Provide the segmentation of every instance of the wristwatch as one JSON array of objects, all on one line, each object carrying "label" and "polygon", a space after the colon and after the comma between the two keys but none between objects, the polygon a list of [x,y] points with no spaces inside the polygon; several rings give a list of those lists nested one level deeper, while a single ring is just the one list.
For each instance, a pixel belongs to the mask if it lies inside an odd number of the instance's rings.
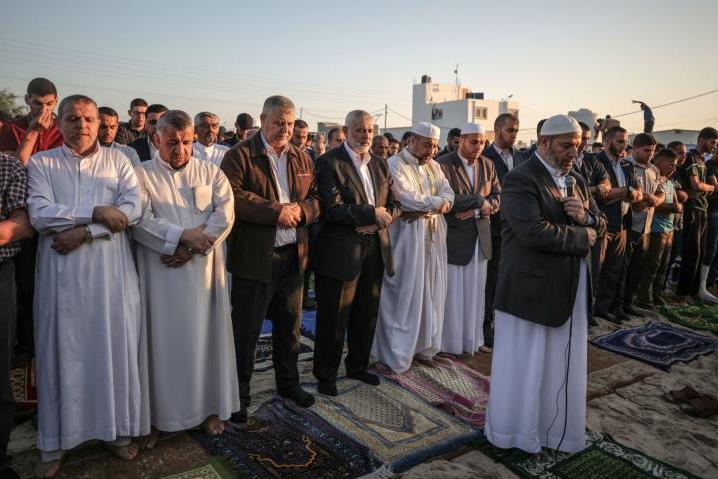
[{"label": "wristwatch", "polygon": [[92,232],[89,226],[90,225],[85,225],[84,230],[84,240],[87,244],[92,243],[93,239]]}]

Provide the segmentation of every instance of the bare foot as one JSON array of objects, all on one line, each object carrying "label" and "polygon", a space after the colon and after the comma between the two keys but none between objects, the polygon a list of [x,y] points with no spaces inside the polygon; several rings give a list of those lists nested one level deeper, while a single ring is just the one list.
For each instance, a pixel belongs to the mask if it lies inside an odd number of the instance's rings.
[{"label": "bare foot", "polygon": [[160,435],[160,431],[152,426],[150,435],[140,437],[140,450],[146,450],[153,449],[156,445],[159,439]]},{"label": "bare foot", "polygon": [[225,429],[225,424],[215,415],[211,415],[206,418],[202,424],[201,427],[206,434],[211,435],[219,435],[223,433]]},{"label": "bare foot", "polygon": [[41,478],[51,478],[55,477],[58,473],[62,465],[63,459],[58,460],[45,462],[40,462],[36,467],[36,477]]},{"label": "bare foot", "polygon": [[105,447],[115,456],[120,459],[128,461],[132,460],[138,455],[139,451],[139,446],[133,442],[126,446],[115,446],[108,443],[104,443]]}]

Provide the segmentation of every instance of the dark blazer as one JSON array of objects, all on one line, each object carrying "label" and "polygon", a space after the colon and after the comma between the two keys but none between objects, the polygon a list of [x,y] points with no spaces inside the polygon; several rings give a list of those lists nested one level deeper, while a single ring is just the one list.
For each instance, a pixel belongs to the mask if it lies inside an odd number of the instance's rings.
[{"label": "dark blazer", "polygon": [[[607,221],[607,232],[618,232],[624,229],[630,229],[632,223],[631,208],[629,208],[625,216],[621,213],[621,201],[616,201],[609,204],[600,201],[599,207],[606,217]],[[613,162],[604,151],[596,155],[597,160],[601,163],[608,175],[612,188],[619,187],[618,179],[612,165]],[[626,185],[634,188],[638,188],[634,167],[628,160],[621,159],[620,164],[626,179]]]},{"label": "dark blazer", "polygon": [[[602,229],[604,225],[594,202],[590,201],[588,188],[580,175],[572,171],[568,173],[576,180],[575,195],[583,200],[586,208],[596,220],[596,225],[587,227],[569,225],[569,220],[560,201],[561,193],[551,176],[535,154],[531,159],[511,171],[505,178],[502,188],[502,253],[494,302],[495,309],[538,324],[554,327],[562,326],[571,315],[578,287],[580,260],[586,257],[589,268],[588,292],[591,293],[589,245],[587,228]],[[592,302],[590,297],[587,302],[587,312],[589,316]]]},{"label": "dark blazer", "polygon": [[597,159],[596,155],[589,152],[584,152],[580,168],[577,168],[574,163],[574,170],[580,174],[589,187],[595,187],[606,179],[610,179],[604,165]]},{"label": "dark blazer", "polygon": [[459,212],[481,208],[484,201],[488,201],[494,207],[499,205],[499,195],[501,188],[492,161],[484,157],[480,157],[474,165],[478,173],[477,189],[473,188],[462,161],[457,152],[451,152],[437,159],[455,194],[454,203],[451,212],[444,215],[447,223],[447,243],[448,263],[464,266],[470,262],[473,256],[478,238],[483,254],[489,260],[492,254],[490,221],[489,217],[477,218],[470,220],[459,220],[455,215]]},{"label": "dark blazer", "polygon": [[128,145],[136,150],[141,161],[143,162],[148,161],[152,159],[151,153],[147,137],[142,137],[132,142]]},{"label": "dark blazer", "polygon": [[[226,153],[221,166],[231,185],[235,196],[235,222],[228,238],[228,270],[233,274],[245,279],[266,282],[271,280],[271,265],[277,227],[277,222],[282,206],[279,202],[277,187],[271,172],[270,161],[259,133],[238,143]],[[296,228],[299,268],[302,275],[307,265],[308,255],[308,237],[307,226],[319,218],[319,200],[313,173],[313,163],[306,153],[289,144],[287,158],[290,201],[298,203],[301,209],[302,222]]]},{"label": "dark blazer", "polygon": [[[492,161],[500,184],[501,184],[509,171],[508,167],[494,147],[493,141],[483,152],[483,156],[484,156]],[[491,215],[491,234],[493,238],[501,238],[501,224],[500,213]],[[511,148],[514,161],[514,168],[527,160],[518,150]]]},{"label": "dark blazer", "polygon": [[[393,197],[392,180],[386,162],[376,155],[372,155],[368,165],[374,189],[374,205],[369,204],[361,179],[344,144],[334,149],[328,151],[317,159],[316,170],[316,178],[321,202],[322,218],[316,245],[315,272],[344,281],[351,281],[359,275],[363,261],[362,254],[362,246],[370,237],[356,232],[355,227],[376,224],[375,207],[385,207],[395,220],[401,215],[400,203]],[[388,228],[377,231],[382,258],[386,271],[391,277],[394,273]]]}]

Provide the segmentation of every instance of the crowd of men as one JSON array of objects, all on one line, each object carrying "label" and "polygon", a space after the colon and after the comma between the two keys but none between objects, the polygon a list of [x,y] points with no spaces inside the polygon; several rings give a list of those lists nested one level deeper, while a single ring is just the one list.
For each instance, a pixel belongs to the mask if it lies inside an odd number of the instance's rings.
[{"label": "crowd of men", "polygon": [[[427,122],[416,123],[402,139],[375,134],[373,117],[362,109],[349,112],[342,127],[312,136],[288,97],[272,96],[264,101],[258,129],[249,113],[237,115],[235,131],[220,137],[219,116],[208,111],[194,115],[139,99],[131,100],[128,123],[120,123],[118,112],[83,95],[70,95],[60,102],[53,82],[41,77],[30,81],[25,98],[30,113],[0,126],[0,334],[0,449],[5,469],[10,466],[6,451],[14,416],[9,374],[13,358],[35,353],[38,397],[38,443],[43,478],[56,475],[67,452],[88,440],[101,440],[114,455],[129,461],[156,444],[160,433],[200,427],[208,434],[223,434],[226,422],[247,422],[256,347],[265,318],[272,321],[273,359],[277,394],[308,408],[315,398],[301,387],[297,365],[302,307],[317,310],[314,368],[320,394],[337,396],[337,378],[346,341],[345,376],[376,386],[381,379],[369,369],[374,360],[400,374],[416,360],[430,361],[439,352],[457,354],[493,351],[492,382],[485,434],[495,446],[537,452],[544,446],[572,452],[584,448],[587,330],[599,317],[617,324],[663,304],[668,275],[673,275],[681,298],[714,302],[718,208],[715,128],[703,128],[690,152],[680,141],[661,148],[649,131],[634,136],[628,156],[628,132],[617,124],[608,128],[590,153],[591,127],[562,114],[539,122],[536,144],[525,150],[515,149],[519,118],[505,112],[495,119],[493,133],[472,122],[450,131],[445,149],[439,151],[440,128]],[[308,297],[310,271],[314,273],[316,297]]]}]

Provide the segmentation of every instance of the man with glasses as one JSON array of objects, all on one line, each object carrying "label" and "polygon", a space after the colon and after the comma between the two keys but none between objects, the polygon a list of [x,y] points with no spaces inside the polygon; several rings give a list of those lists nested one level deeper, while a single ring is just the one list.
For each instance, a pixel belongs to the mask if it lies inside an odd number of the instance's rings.
[{"label": "man with glasses", "polygon": [[146,136],[138,139],[129,144],[129,145],[137,151],[139,157],[142,162],[148,161],[152,159],[157,151],[157,146],[156,148],[154,137],[159,119],[169,109],[165,106],[160,104],[152,104],[147,108],[146,121],[145,125],[144,125]]},{"label": "man with glasses", "polygon": [[129,122],[120,124],[115,140],[118,144],[128,145],[131,143],[147,136],[145,129],[146,117],[148,108],[148,104],[143,98],[134,98],[130,104],[130,110],[127,111],[130,118]]}]

